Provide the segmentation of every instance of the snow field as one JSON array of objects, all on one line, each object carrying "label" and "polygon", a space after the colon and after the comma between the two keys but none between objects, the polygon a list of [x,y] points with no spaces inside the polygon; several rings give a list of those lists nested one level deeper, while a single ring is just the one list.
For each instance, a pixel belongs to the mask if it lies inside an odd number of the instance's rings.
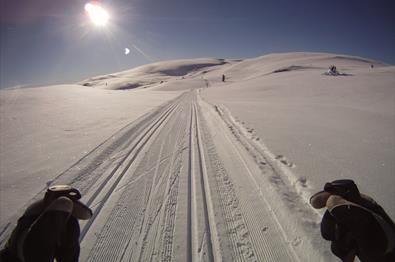
[{"label": "snow field", "polygon": [[[353,178],[363,192],[372,196],[393,216],[394,212],[395,100],[395,86],[394,67],[362,58],[318,53],[288,53],[243,60],[204,59],[161,62],[122,72],[84,80],[77,85],[0,91],[1,140],[0,243],[3,244],[17,218],[28,204],[43,195],[45,182],[72,184],[83,192],[83,199],[94,211],[93,219],[81,224],[81,261],[335,261],[327,242],[320,237],[319,226],[322,211],[313,210],[307,202],[311,194],[321,189],[325,182],[341,178]],[[331,76],[323,74],[333,63],[343,75]],[[221,81],[223,73],[227,81]]]}]

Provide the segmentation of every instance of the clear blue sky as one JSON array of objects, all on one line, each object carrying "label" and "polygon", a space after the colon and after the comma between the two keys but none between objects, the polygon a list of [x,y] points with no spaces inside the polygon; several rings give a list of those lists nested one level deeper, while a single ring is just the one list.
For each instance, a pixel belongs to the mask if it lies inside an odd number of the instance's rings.
[{"label": "clear blue sky", "polygon": [[[275,52],[306,51],[314,51],[347,54],[380,60],[395,65],[395,0],[208,0],[104,0],[98,1],[108,8],[111,16],[110,24],[102,29],[93,26],[83,12],[86,1],[76,0],[1,0],[0,33],[0,87],[75,82],[91,76],[115,72],[155,61],[174,59],[204,57],[233,58],[248,58]],[[125,46],[132,51],[128,56],[124,54]]]}]

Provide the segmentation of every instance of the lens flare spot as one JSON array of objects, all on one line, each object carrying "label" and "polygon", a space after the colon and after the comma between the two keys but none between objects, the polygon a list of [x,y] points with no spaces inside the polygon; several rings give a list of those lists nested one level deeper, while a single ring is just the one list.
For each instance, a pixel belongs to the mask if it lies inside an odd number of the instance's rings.
[{"label": "lens flare spot", "polygon": [[108,23],[109,17],[109,15],[107,11],[101,6],[96,2],[90,2],[86,4],[85,5],[85,9],[86,13],[93,23],[94,24],[97,26],[104,26]]}]

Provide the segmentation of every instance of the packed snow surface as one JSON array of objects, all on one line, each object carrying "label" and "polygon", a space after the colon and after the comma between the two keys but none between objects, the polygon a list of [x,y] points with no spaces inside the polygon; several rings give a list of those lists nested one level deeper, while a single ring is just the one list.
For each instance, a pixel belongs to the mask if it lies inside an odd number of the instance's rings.
[{"label": "packed snow surface", "polygon": [[[228,108],[233,116],[254,132],[275,156],[282,156],[294,165],[291,170],[296,179],[306,180],[309,193],[320,190],[325,182],[343,178],[350,178],[355,180],[361,191],[374,197],[395,218],[395,67],[360,58],[336,55],[309,53],[271,54],[255,59],[246,60],[228,68],[224,72],[228,80],[216,88],[205,89],[202,96],[212,103],[222,105]],[[323,74],[331,65],[335,65],[342,75],[332,76]]]},{"label": "packed snow surface", "polygon": [[2,223],[11,216],[42,189],[46,182],[54,178],[114,133],[129,123],[165,102],[175,97],[180,93],[142,90],[136,90],[136,92],[103,90],[90,88],[77,85],[63,85],[46,87],[5,90],[0,91],[0,182],[1,186],[0,197],[0,219]]},{"label": "packed snow surface", "polygon": [[[0,241],[2,245],[24,207],[36,197],[40,197],[47,181],[72,184],[82,190],[83,200],[93,209],[95,216],[87,223],[82,223],[81,261],[188,261],[192,260],[219,261],[335,261],[329,250],[329,244],[320,238],[319,225],[321,213],[309,207],[308,198],[328,181],[344,178],[354,179],[362,192],[371,195],[394,218],[395,212],[395,67],[363,58],[323,53],[287,53],[242,60],[210,59],[197,59],[160,62],[121,72],[91,78],[72,85],[0,90]],[[326,74],[330,65],[335,65],[339,75]]]}]

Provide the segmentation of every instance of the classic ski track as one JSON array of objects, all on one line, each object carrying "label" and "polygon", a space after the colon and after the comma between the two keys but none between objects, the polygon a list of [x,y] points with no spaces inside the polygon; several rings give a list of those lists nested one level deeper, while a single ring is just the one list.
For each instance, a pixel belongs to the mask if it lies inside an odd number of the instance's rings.
[{"label": "classic ski track", "polygon": [[[177,135],[173,138],[177,141],[171,151],[172,155],[169,168],[168,177],[166,181],[166,187],[161,186],[164,175],[161,176],[154,186],[153,196],[166,194],[161,203],[158,203],[158,197],[157,200],[157,205],[156,210],[153,210],[154,213],[146,227],[143,237],[142,249],[140,249],[140,255],[137,260],[139,261],[154,260],[154,256],[160,256],[160,261],[167,261],[171,260],[174,240],[173,237],[175,222],[175,209],[177,204],[178,188],[180,171],[182,167],[180,160],[181,154],[185,146],[183,146],[185,134],[185,128],[181,128],[184,123],[175,119],[176,123],[175,127]],[[157,229],[159,227],[163,230],[156,230],[150,241],[147,240],[149,232],[153,232],[152,228]],[[180,111],[181,117],[186,108]],[[182,135],[181,131],[184,131],[184,134]],[[145,255],[145,259],[141,258]]]},{"label": "classic ski track", "polygon": [[[229,130],[223,134],[224,148],[232,152],[240,164],[239,171],[246,173],[244,186],[250,183],[247,188],[240,189],[240,178],[234,177],[234,170],[228,170],[233,166],[222,161],[223,151],[218,151],[213,139],[212,123],[205,118],[208,109],[203,105],[196,90],[185,93],[146,117],[138,120],[136,124],[131,123],[114,135],[114,141],[108,139],[70,167],[57,181],[62,181],[68,173],[73,180],[70,184],[82,186],[83,199],[94,211],[92,219],[82,224],[81,237],[81,261],[180,261],[183,257],[187,261],[277,261],[278,257],[282,261],[300,261],[280,223],[267,200],[244,153],[240,151],[241,145],[236,144]],[[244,190],[255,191],[263,209],[257,211]],[[268,225],[272,234],[277,234],[274,240],[261,230],[264,225]],[[185,254],[175,254],[181,249],[175,246],[186,247]],[[221,125],[229,124],[221,116]],[[87,177],[83,177],[83,172],[87,172]]]},{"label": "classic ski track", "polygon": [[187,246],[187,261],[196,261],[195,256],[197,252],[195,245],[196,239],[193,239],[193,236],[197,236],[196,224],[194,220],[196,218],[195,214],[197,213],[196,208],[196,199],[194,196],[194,187],[195,187],[192,175],[193,154],[192,149],[193,138],[192,134],[193,130],[193,110],[191,106],[190,110],[189,133],[189,143],[188,162],[188,166],[187,189]]},{"label": "classic ski track", "polygon": [[[193,152],[196,150],[196,154],[198,159],[200,174],[193,174],[193,176],[200,175],[201,187],[200,189],[202,193],[203,197],[203,209],[205,224],[205,229],[204,234],[206,241],[208,252],[208,257],[209,261],[222,261],[222,255],[220,250],[220,246],[218,236],[215,219],[215,213],[212,200],[208,178],[206,163],[203,146],[201,135],[198,112],[194,100],[192,103],[192,107],[195,123],[195,132],[193,137],[196,139],[196,149],[191,152]],[[191,146],[195,145],[192,142]]]},{"label": "classic ski track", "polygon": [[[196,112],[194,104],[191,100],[190,110],[191,112],[190,118],[189,141],[188,170],[188,197],[187,238],[189,250],[187,257],[187,261],[199,261],[203,260],[203,255],[205,252],[203,246],[205,237],[210,230],[208,218],[207,203],[207,198],[204,193],[203,175],[202,166],[202,159],[200,154],[197,133]],[[214,258],[212,250],[212,242],[210,234],[208,234],[208,240],[204,243],[207,243],[208,260],[212,262]],[[199,220],[198,203],[198,199],[197,201],[198,194],[202,194],[202,200],[201,204],[203,208],[203,221],[202,221]],[[202,226],[202,222],[203,222],[203,228],[198,228]],[[199,239],[200,234],[203,236]],[[195,170],[199,167],[199,171]],[[198,183],[200,180],[200,188]]]},{"label": "classic ski track", "polygon": [[[179,154],[183,139],[179,139],[183,129],[179,127],[183,121],[176,121],[183,108],[181,105],[179,112],[172,115],[176,124],[177,135],[175,136],[180,143],[174,146],[167,178],[166,189],[167,194],[153,219],[149,213],[153,202],[153,198],[158,189],[158,185],[163,183],[160,179],[156,182],[158,175],[158,169],[162,158],[163,142],[161,143],[154,173],[151,184],[145,185],[150,188],[145,191],[147,195],[147,200],[141,200],[144,207],[141,216],[136,215],[133,223],[129,223],[131,227],[140,228],[137,243],[137,247],[133,248],[138,252],[133,252],[131,245],[131,235],[123,251],[120,260],[124,260],[131,257],[133,261],[145,261],[144,257],[149,260],[153,259],[157,242],[156,240],[151,243],[147,243],[147,237],[152,226],[156,230],[160,224],[162,229],[159,233],[159,237],[162,247],[160,256],[162,261],[170,261],[172,257],[173,247],[173,233],[176,219],[175,217],[177,205],[178,181],[180,169],[182,164],[178,157],[178,165],[175,160]],[[203,210],[199,211],[203,213],[204,221],[204,229],[196,228],[197,223],[193,226],[195,228],[193,236],[195,245],[194,251],[195,251],[194,257],[201,261],[203,252],[202,248],[203,242],[207,247],[208,261],[222,261],[219,245],[219,241],[215,223],[215,218],[207,174],[206,162],[203,149],[198,113],[196,106],[192,101],[185,101],[189,103],[183,106],[191,109],[191,114],[189,135],[190,143],[190,153],[191,163],[197,163],[199,172],[191,171],[195,168],[189,168],[190,172],[189,176],[200,180],[200,185],[194,184],[193,197],[189,198],[194,200],[193,209],[197,214],[196,205],[196,193],[199,192],[203,197]],[[97,254],[100,256],[90,256],[92,260],[104,259],[105,261],[106,256]],[[204,231],[203,237],[199,240],[198,230]],[[154,238],[158,239],[158,230]],[[170,135],[170,128],[169,131],[166,136]],[[164,174],[160,177],[164,179]],[[148,252],[148,257],[144,254]],[[111,220],[110,216],[107,221]]]},{"label": "classic ski track", "polygon": [[[184,93],[160,106],[154,110],[144,114],[134,121],[126,125],[110,136],[69,167],[52,180],[52,184],[69,184],[79,188],[83,196],[83,202],[87,199],[86,195],[91,192],[92,188],[97,181],[106,177],[104,170],[108,170],[113,163],[118,159],[124,156],[119,154],[124,149],[129,147],[131,143],[135,142],[138,135],[155,121],[163,116],[163,112],[174,106],[186,94]],[[47,188],[44,188],[19,210],[15,214],[8,223],[4,223],[0,236],[0,246],[2,246],[10,234],[13,227],[11,225],[22,213],[26,207],[35,201],[42,198]]]},{"label": "classic ski track", "polygon": [[208,144],[207,153],[210,160],[210,167],[215,174],[215,181],[216,187],[219,197],[219,204],[224,216],[226,229],[233,248],[233,259],[237,261],[256,261],[255,252],[250,240],[249,231],[246,224],[244,216],[240,209],[240,204],[232,180],[228,175],[224,167],[219,159],[216,151],[211,140],[211,137],[206,131],[204,135],[205,136],[206,144]]},{"label": "classic ski track", "polygon": [[[266,239],[261,232],[253,232],[258,225],[263,225],[256,215],[250,215],[254,208],[249,203],[240,199],[233,183],[218,155],[204,119],[199,117],[196,92],[190,92],[188,96],[183,96],[172,109],[168,109],[148,130],[144,135],[145,139],[139,138],[142,143],[138,150],[133,150],[133,161],[138,158],[133,166],[117,163],[122,169],[121,174],[132,173],[129,178],[111,178],[106,181],[108,190],[103,201],[100,197],[102,193],[96,195],[102,208],[113,193],[122,194],[110,203],[107,217],[103,221],[95,242],[87,258],[88,261],[148,261],[174,261],[174,245],[183,240],[175,239],[175,226],[181,226],[185,221],[186,231],[186,261],[225,261],[223,255],[235,261],[273,261],[277,258],[285,258],[290,250],[286,240],[283,245],[285,250],[272,250],[271,239]],[[186,204],[186,221],[176,217],[184,200]],[[231,147],[239,158],[246,173],[251,172],[235,146],[231,144]],[[186,199],[179,199],[180,185],[185,187]],[[184,184],[180,184],[180,176],[186,176]],[[226,229],[217,228],[220,221]],[[280,225],[269,224],[281,230]],[[270,214],[270,205],[266,202],[267,208]],[[250,230],[249,225],[254,225],[254,230]],[[228,247],[223,243],[232,243]],[[140,153],[144,147],[145,154]],[[262,197],[263,192],[257,192]],[[227,138],[229,143],[234,143]],[[135,146],[140,143],[131,144]],[[294,260],[298,260],[297,255]]]},{"label": "classic ski track", "polygon": [[[159,212],[157,210],[153,218],[149,217],[151,219],[150,224],[145,224],[145,231],[146,231],[141,240],[142,247],[140,248],[140,252],[139,261],[146,261],[142,259],[144,249],[144,245],[148,245],[151,251],[156,247],[151,243],[147,243],[147,238],[149,231],[150,233],[152,223],[157,222],[158,215],[162,209],[165,211],[169,211],[168,214],[169,218],[167,221],[168,228],[168,232],[172,233],[174,229],[174,221],[175,219],[173,214],[175,206],[176,205],[172,205],[173,201],[177,198],[178,188],[178,179],[181,166],[177,169],[178,165],[174,170],[174,162],[179,161],[180,153],[179,147],[183,148],[182,145],[183,139],[176,139],[178,142],[174,146],[170,163],[169,171],[169,175],[165,192],[168,192],[165,199],[167,201],[166,204],[172,206],[172,208],[163,208],[163,203],[159,207]],[[147,207],[148,210],[153,202],[153,197],[157,194],[163,179],[165,178],[162,174],[155,185],[155,180],[157,179],[159,166],[157,167],[151,186],[153,192],[150,196]],[[164,240],[165,249],[164,258],[165,261],[167,257],[171,257],[172,247],[172,243],[169,243]],[[181,128],[183,124],[182,121],[176,121],[175,129],[177,130],[176,138],[180,137],[183,129]],[[148,253],[151,258],[154,252],[148,252]],[[182,114],[185,109],[183,107],[179,114]],[[171,135],[171,130],[169,129],[167,136]],[[176,173],[172,172],[176,170]]]},{"label": "classic ski track", "polygon": [[[177,123],[174,126],[177,135],[173,138],[177,141],[173,148],[172,153],[166,185],[165,189],[163,190],[162,181],[165,177],[164,175],[160,176],[160,180],[156,181],[156,185],[152,184],[153,192],[150,196],[149,203],[152,203],[154,197],[161,194],[160,190],[162,190],[162,194],[166,194],[161,203],[157,203],[156,211],[154,204],[153,216],[148,216],[149,220],[146,224],[143,223],[144,228],[142,238],[137,250],[139,250],[139,257],[134,259],[132,258],[133,261],[141,261],[154,260],[154,256],[160,256],[160,261],[170,261],[172,256],[174,239],[173,237],[175,222],[175,211],[177,202],[179,178],[181,167],[181,154],[185,147],[183,146],[185,133],[185,128],[180,128],[185,124],[181,121],[176,121],[178,119],[174,119]],[[152,228],[158,229],[159,225],[161,229],[158,236],[158,230],[156,230],[153,237],[151,237],[151,242],[147,240],[150,232],[153,232]],[[180,112],[181,116],[185,109],[184,107]],[[184,135],[181,135],[182,131],[184,131]],[[155,184],[155,179],[152,180]],[[171,131],[167,134],[170,135]]]},{"label": "classic ski track", "polygon": [[[219,116],[223,121],[232,131],[230,135],[236,139],[237,143],[233,143],[233,146],[246,148],[250,158],[266,173],[263,177],[256,173],[250,172],[251,180],[258,189],[258,194],[262,195],[279,229],[282,236],[289,245],[289,249],[295,261],[313,261],[326,260],[331,261],[335,258],[328,252],[320,252],[320,247],[325,244],[325,240],[318,236],[319,228],[320,215],[308,205],[304,202],[306,201],[298,191],[303,185],[296,183],[296,176],[290,172],[285,164],[277,160],[273,154],[262,144],[258,142],[241,126],[240,127],[227,108],[214,106]],[[269,184],[273,187],[271,193],[264,191],[270,195],[270,201],[264,195],[262,191],[262,184]],[[307,255],[303,250],[307,249],[313,250]],[[243,159],[244,165],[248,167],[247,160]],[[274,200],[279,205],[272,205]],[[290,228],[293,233],[289,233]]]},{"label": "classic ski track", "polygon": [[[135,160],[139,153],[154,134],[176,109],[178,105],[176,104],[168,109],[161,117],[151,125],[137,141],[123,158],[114,168],[108,176],[102,181],[98,187],[90,197],[87,202],[88,205],[92,204],[93,201],[100,195],[104,195],[100,200],[99,204],[95,207],[92,218],[88,221],[82,229],[81,232],[80,240],[83,240],[87,232],[106,202],[114,191],[117,186],[126,173],[126,172]],[[116,180],[112,183],[107,183],[111,180]]]},{"label": "classic ski track", "polygon": [[[159,167],[161,164],[161,156],[163,151],[164,145],[166,140],[162,140],[159,153],[159,156],[155,164],[155,170],[153,179],[149,192],[149,197],[147,205],[146,204],[148,211],[151,207],[152,203],[152,198],[154,187],[154,185],[158,175],[158,171]],[[146,239],[148,235],[150,228],[144,221],[148,220],[149,218],[148,216],[149,212],[144,212],[143,226],[141,230],[144,234],[140,234],[140,237],[138,242],[139,244],[137,250],[141,250],[140,251],[139,259],[140,261],[143,254],[143,249],[146,244]],[[160,183],[162,177],[164,176],[160,176],[160,181],[157,182]],[[123,257],[121,257],[122,261]]]},{"label": "classic ski track", "polygon": [[[145,217],[146,210],[145,206],[147,202],[145,198],[150,197],[149,191],[143,189],[144,194],[135,194],[137,206],[133,208],[133,206],[128,208],[128,201],[126,201],[130,195],[127,189],[133,185],[129,184],[124,190],[120,198],[116,203],[120,201],[125,200],[124,206],[119,205],[115,205],[102,228],[102,232],[98,235],[103,235],[107,234],[112,235],[107,231],[110,229],[116,230],[118,228],[128,229],[129,235],[125,234],[126,238],[124,242],[128,245],[117,245],[116,249],[120,251],[115,254],[121,254],[121,259],[134,255],[132,251],[130,254],[130,248],[132,238],[137,229],[140,235],[142,231],[142,226],[144,223],[144,219],[140,219]],[[96,261],[100,260],[107,261],[108,258],[107,252],[112,250],[102,249],[99,247],[99,251],[89,256],[89,260]],[[118,239],[111,238],[106,240],[105,246],[113,242],[117,242]],[[151,145],[155,142],[157,137],[161,134],[160,130],[167,130],[162,128],[157,132],[157,136],[151,140]],[[122,212],[126,212],[125,219],[117,218],[117,214],[122,214]],[[144,168],[145,167],[142,158],[140,162]],[[161,162],[161,156],[159,155],[158,161]],[[177,118],[170,118],[170,121],[173,121]],[[165,124],[169,123],[168,119]],[[147,186],[146,182],[143,186]],[[99,242],[99,246],[103,244]],[[141,190],[141,187],[136,188]],[[169,131],[166,133],[170,133],[170,129]],[[175,149],[174,153],[177,153]],[[131,194],[133,197],[133,192]]]},{"label": "classic ski track", "polygon": [[[167,112],[173,108],[184,94],[170,101],[152,112],[147,113],[140,117],[136,120],[122,128],[99,145],[54,179],[55,182],[60,183],[64,181],[78,187],[83,194],[93,191],[91,188],[97,180],[97,176],[102,177],[107,177],[100,171],[110,169],[110,165],[112,165],[114,161],[121,161],[129,153],[124,151],[128,149],[133,142],[134,144],[140,135],[150,126],[155,122],[160,120]],[[86,177],[90,178],[90,174],[94,173],[97,169],[101,169],[92,176],[94,180],[93,182],[85,181]],[[70,176],[74,179],[70,183]],[[89,159],[93,157],[93,161]]]},{"label": "classic ski track", "polygon": [[[256,257],[257,261],[278,261],[279,257],[283,261],[300,261],[299,258],[291,244],[292,241],[288,239],[288,237],[283,228],[276,215],[273,211],[255,177],[254,173],[246,162],[239,148],[231,138],[231,134],[227,131],[222,133],[222,137],[227,141],[226,144],[230,146],[226,149],[233,151],[239,160],[243,167],[242,169],[247,173],[250,183],[250,190],[254,188],[262,203],[262,208],[258,210],[255,210],[251,202],[245,199],[245,197],[237,198],[238,203],[241,209],[243,217],[247,225],[252,226],[248,233],[252,241],[253,247],[256,253]],[[277,232],[274,236],[278,239],[267,239],[261,230],[252,230],[260,225],[264,226],[260,220],[265,218],[268,220],[267,225],[272,228],[270,231]],[[275,246],[279,244],[285,248],[275,248]],[[217,130],[221,132],[221,127]],[[242,184],[238,180],[239,186]],[[222,119],[224,124],[227,122]],[[207,111],[211,111],[211,109],[206,109]],[[247,186],[243,182],[243,186]],[[201,99],[200,102],[204,103]]]},{"label": "classic ski track", "polygon": [[[152,226],[157,227],[158,223],[156,221],[160,220],[162,225],[169,228],[165,233],[170,236],[163,236],[163,232],[159,237],[163,240],[159,250],[162,250],[161,261],[171,258],[172,246],[173,238],[171,234],[174,223],[174,209],[176,206],[174,201],[177,199],[177,183],[181,165],[178,157],[186,148],[181,141],[185,140],[181,137],[183,129],[179,128],[184,124],[179,118],[184,108],[180,106],[176,113],[165,123],[171,128],[166,128],[162,127],[156,139],[160,137],[164,137],[166,141],[171,139],[166,139],[172,132],[174,128],[177,134],[172,139],[178,142],[174,145],[173,149],[168,151],[172,152],[166,185],[166,190],[167,194],[162,201],[158,208],[154,205],[152,210],[149,209],[153,202],[153,198],[160,189],[162,192],[164,187],[158,187],[166,177],[163,173],[160,177],[157,172],[156,171],[149,183],[144,185],[149,189],[145,190],[145,199],[140,205],[143,209],[142,213],[134,219],[137,219],[133,225],[137,229],[132,229],[128,237],[127,245],[122,253],[121,259],[126,259],[130,258],[134,261],[146,261],[142,257],[146,256],[148,251],[148,256],[152,257],[154,252],[149,251],[155,249],[157,241],[153,241],[154,244],[146,242],[146,239],[150,231]],[[163,157],[159,153],[159,157],[155,150],[151,150],[147,148],[147,152],[157,157],[156,170],[157,171]],[[136,243],[137,247],[134,247],[131,242],[132,237],[135,240],[139,239]],[[144,159],[143,157],[141,165],[145,169]],[[133,236],[135,230],[138,230],[137,235]],[[133,210],[133,207],[126,207],[124,208]],[[163,141],[159,147],[163,149]],[[154,147],[154,140],[150,147]],[[150,214],[151,211],[156,214]],[[109,217],[107,221],[111,220]],[[107,239],[111,242],[113,240]],[[138,212],[135,207],[136,213]]]},{"label": "classic ski track", "polygon": [[[169,116],[176,109],[177,105],[173,105],[167,110],[166,110],[164,114],[163,114],[151,125],[148,128],[141,136],[135,143],[135,141],[131,141],[129,145],[134,142],[134,145],[129,149],[127,153],[122,156],[122,159],[105,179],[95,191],[92,196],[88,199],[87,204],[89,205],[96,199],[98,194],[102,191],[103,188],[112,177],[125,162],[128,158],[133,152],[140,144],[140,142],[142,143],[139,149],[141,149],[144,145],[149,139],[150,138],[149,134],[153,134],[160,126]],[[133,156],[137,155],[138,151],[137,153],[133,154]]]}]

